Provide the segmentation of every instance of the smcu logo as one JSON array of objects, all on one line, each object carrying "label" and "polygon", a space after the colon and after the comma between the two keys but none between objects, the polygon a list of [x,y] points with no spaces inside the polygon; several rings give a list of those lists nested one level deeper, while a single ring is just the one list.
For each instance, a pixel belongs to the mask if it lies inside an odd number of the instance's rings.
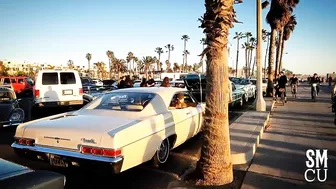
[{"label": "smcu logo", "polygon": [[308,182],[313,182],[316,180],[318,180],[320,182],[325,182],[327,179],[328,164],[327,166],[328,155],[327,154],[328,150],[324,149],[325,150],[314,150],[310,149],[306,151],[306,155],[307,159],[306,164],[307,169],[304,174],[305,180]]}]

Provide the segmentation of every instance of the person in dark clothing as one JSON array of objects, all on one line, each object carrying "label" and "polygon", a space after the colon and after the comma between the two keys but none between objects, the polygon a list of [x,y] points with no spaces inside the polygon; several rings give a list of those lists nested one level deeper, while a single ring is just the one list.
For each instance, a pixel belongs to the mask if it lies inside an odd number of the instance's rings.
[{"label": "person in dark clothing", "polygon": [[292,78],[290,78],[290,83],[292,92],[294,97],[296,98],[297,89],[298,83],[299,82],[298,79],[294,73]]},{"label": "person in dark clothing", "polygon": [[328,79],[329,86],[331,86],[332,81],[332,77],[330,76]]},{"label": "person in dark clothing", "polygon": [[155,80],[150,76],[149,75],[147,83],[148,87],[154,87],[155,85]]},{"label": "person in dark clothing", "polygon": [[133,87],[133,83],[129,75],[127,75],[125,79],[125,88],[132,88]]},{"label": "person in dark clothing", "polygon": [[[316,93],[317,91],[316,95],[317,95],[319,94],[320,86],[319,86],[321,82],[319,77],[318,76],[316,72],[313,77],[310,79],[310,83],[311,85],[313,84],[317,84],[316,89]],[[311,86],[311,96],[313,100],[313,94],[314,88],[315,87]]]},{"label": "person in dark clothing", "polygon": [[[284,91],[285,102],[287,102],[286,95],[286,91],[287,77],[283,74],[285,73],[281,71],[280,74],[280,76],[277,83],[278,83],[278,90],[282,89],[283,87]],[[278,95],[280,98],[281,96],[281,94],[279,90]]]},{"label": "person in dark clothing", "polygon": [[143,78],[141,84],[140,82],[140,87],[148,87],[147,84],[147,79],[145,78]]},{"label": "person in dark clothing", "polygon": [[118,86],[118,89],[121,89],[126,87],[126,85],[125,81],[126,77],[124,76],[122,76]]}]

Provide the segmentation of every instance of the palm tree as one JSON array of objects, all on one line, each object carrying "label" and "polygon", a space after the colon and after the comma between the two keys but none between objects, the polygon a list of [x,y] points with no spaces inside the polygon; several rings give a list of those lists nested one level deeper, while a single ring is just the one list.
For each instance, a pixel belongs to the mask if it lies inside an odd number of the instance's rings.
[{"label": "palm tree", "polygon": [[283,0],[272,0],[271,3],[270,9],[266,17],[266,22],[270,25],[271,29],[270,46],[269,50],[268,71],[268,76],[267,95],[272,97],[274,88],[273,82],[274,74],[275,74],[274,69],[274,57],[276,45],[276,31],[279,31],[284,25],[283,21],[284,23],[285,18],[290,17],[290,13],[286,8],[283,3]]},{"label": "palm tree", "polygon": [[[183,40],[184,45],[184,49],[183,52],[187,51],[186,50],[186,44],[189,39],[190,39],[188,35],[182,35],[181,40]],[[186,54],[183,54],[183,64],[187,63],[186,62]]]},{"label": "palm tree", "polygon": [[232,22],[236,22],[235,13],[233,6],[235,0],[224,0],[210,1],[206,0],[205,3],[206,11],[204,15],[200,20],[202,22],[201,27],[204,28],[204,33],[206,33],[208,44],[206,48],[201,55],[206,54],[207,58],[206,81],[207,79],[206,92],[206,106],[203,125],[204,136],[200,159],[197,164],[194,174],[190,175],[189,180],[194,181],[196,185],[224,185],[233,181],[233,174],[231,158],[230,141],[228,115],[228,100],[229,90],[228,67],[228,51],[227,49],[229,28],[233,26]]},{"label": "palm tree", "polygon": [[[249,67],[248,65],[249,71],[250,71],[249,76],[251,76],[251,68],[250,70],[252,62],[252,57],[254,49],[256,48],[257,42],[256,38],[252,37],[250,39],[250,44],[248,49],[249,51],[249,57],[248,55],[249,59]],[[253,70],[252,71],[253,73]]]},{"label": "palm tree", "polygon": [[166,67],[166,71],[168,72],[171,68],[171,63],[167,60],[165,61]]},{"label": "palm tree", "polygon": [[278,72],[276,72],[276,74],[278,73],[280,69],[281,50],[281,45],[282,45],[284,29],[285,25],[289,22],[291,18],[291,14],[292,14],[294,9],[299,2],[299,0],[287,0],[281,3],[282,7],[288,12],[286,12],[287,16],[282,18],[281,28],[278,31],[278,41],[276,57],[276,68],[275,68]]},{"label": "palm tree", "polygon": [[168,44],[164,47],[168,50],[166,51],[168,54],[168,60],[170,63],[170,55],[171,51],[174,51],[174,45]]},{"label": "palm tree", "polygon": [[[159,47],[158,46],[155,50],[155,51],[158,55],[159,64],[161,61],[161,54],[164,53],[163,48]],[[162,68],[159,66],[157,67],[157,71],[161,71]]]},{"label": "palm tree", "polygon": [[127,66],[124,64],[126,64],[126,60],[122,59],[114,58],[112,59],[112,63],[113,69],[114,67],[118,74],[118,80],[121,76],[121,72],[126,72],[127,70]]},{"label": "palm tree", "polygon": [[[88,53],[86,54],[86,58],[88,61],[88,73],[90,73],[90,61],[92,57],[92,54]],[[90,77],[90,74],[89,75]]]},{"label": "palm tree", "polygon": [[68,60],[67,65],[69,68],[69,69],[73,69],[74,68],[74,64],[73,60]]},{"label": "palm tree", "polygon": [[105,71],[105,63],[103,62],[98,62],[93,64],[97,67],[97,74],[100,79],[104,79],[103,78]]},{"label": "palm tree", "polygon": [[143,57],[142,60],[141,60],[144,67],[145,76],[148,80],[148,71],[150,70],[150,66],[154,63],[154,58],[150,56],[145,56],[147,57]]},{"label": "palm tree", "polygon": [[239,52],[239,45],[240,39],[244,38],[243,37],[243,33],[241,32],[235,32],[235,35],[233,39],[237,39],[237,48],[236,63],[236,78],[238,74],[238,66]]},{"label": "palm tree", "polygon": [[136,58],[134,55],[133,60],[133,71],[135,72],[139,71],[137,69],[137,67],[135,67],[135,63],[138,63],[139,60],[137,56]]},{"label": "palm tree", "polygon": [[292,15],[289,20],[284,27],[283,39],[281,45],[281,51],[279,65],[279,70],[282,70],[282,62],[284,46],[285,41],[287,41],[290,37],[291,34],[294,30],[297,24],[296,17],[295,15]]},{"label": "palm tree", "polygon": [[187,58],[189,54],[190,56],[190,52],[187,50],[185,50],[183,54],[183,55],[186,59],[185,60],[184,66],[182,67],[187,68],[188,64],[187,63]]},{"label": "palm tree", "polygon": [[180,70],[180,68],[179,64],[175,62],[173,65],[173,71],[176,72],[179,70]]},{"label": "palm tree", "polygon": [[110,80],[112,78],[113,66],[112,62],[113,60],[114,58],[115,60],[114,52],[109,50],[106,52],[106,54],[109,60],[109,74]]},{"label": "palm tree", "polygon": [[131,71],[132,68],[131,63],[132,59],[133,61],[134,54],[131,52],[129,52],[126,58],[127,66],[128,71]]},{"label": "palm tree", "polygon": [[[248,51],[250,44],[248,42],[244,42],[246,43],[242,44],[242,48],[245,49],[245,60],[246,60],[245,64],[245,68],[249,67],[248,66]],[[246,68],[245,76],[247,79],[248,75],[247,69]]]},{"label": "palm tree", "polygon": [[[202,38],[200,41],[200,45],[201,43],[203,48],[202,49],[203,51],[205,48],[206,42],[206,38]],[[202,73],[204,73],[204,67],[203,63],[204,61],[204,57],[201,58],[202,66]]]},{"label": "palm tree", "polygon": [[267,42],[265,55],[264,66],[265,69],[263,69],[264,75],[264,80],[266,77],[266,72],[267,68],[266,70],[267,61],[268,49],[269,49],[270,35],[271,33],[264,29],[262,31],[262,37],[265,43],[266,42]]}]

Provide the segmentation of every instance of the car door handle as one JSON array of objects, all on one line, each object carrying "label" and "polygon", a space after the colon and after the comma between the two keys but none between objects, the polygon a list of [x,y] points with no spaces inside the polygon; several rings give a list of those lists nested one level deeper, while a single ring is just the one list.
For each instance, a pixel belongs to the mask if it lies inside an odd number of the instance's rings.
[{"label": "car door handle", "polygon": [[185,113],[188,115],[190,115],[190,112]]}]

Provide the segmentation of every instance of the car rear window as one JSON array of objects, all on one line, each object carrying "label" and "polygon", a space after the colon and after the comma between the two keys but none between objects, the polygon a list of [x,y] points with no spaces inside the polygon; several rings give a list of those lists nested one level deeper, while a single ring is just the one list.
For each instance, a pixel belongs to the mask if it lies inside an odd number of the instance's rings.
[{"label": "car rear window", "polygon": [[58,73],[56,72],[52,72],[50,73],[43,73],[42,76],[42,84],[45,85],[57,85],[58,83]]},{"label": "car rear window", "polygon": [[61,84],[76,84],[76,80],[75,75],[73,72],[64,72],[60,73],[60,76]]},{"label": "car rear window", "polygon": [[24,83],[24,79],[18,79],[18,83]]},{"label": "car rear window", "polygon": [[86,109],[99,109],[115,111],[133,111],[138,112],[143,110],[151,101],[155,96],[155,94],[151,93],[128,92],[112,92],[114,93],[109,93],[104,95],[101,97],[95,102],[90,105],[90,106],[86,107]]}]

